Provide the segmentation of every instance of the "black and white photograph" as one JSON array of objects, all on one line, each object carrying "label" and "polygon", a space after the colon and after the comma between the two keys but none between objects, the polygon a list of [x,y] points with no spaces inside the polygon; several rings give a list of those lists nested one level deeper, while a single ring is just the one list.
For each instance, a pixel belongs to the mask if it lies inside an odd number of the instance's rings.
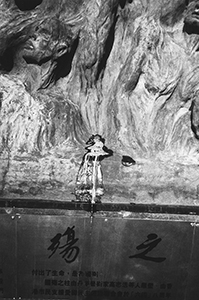
[{"label": "black and white photograph", "polygon": [[199,0],[0,0],[0,300],[199,300]]}]

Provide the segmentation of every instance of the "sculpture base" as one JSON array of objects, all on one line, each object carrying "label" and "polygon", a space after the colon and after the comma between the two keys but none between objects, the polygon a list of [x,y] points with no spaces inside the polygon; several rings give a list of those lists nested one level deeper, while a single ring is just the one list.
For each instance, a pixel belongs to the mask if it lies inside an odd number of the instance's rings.
[{"label": "sculpture base", "polygon": [[[101,198],[102,203],[112,202],[154,204],[181,205],[198,205],[199,184],[198,171],[198,165],[185,165],[154,160],[140,160],[136,159],[136,164],[129,167],[123,166],[121,162],[122,155],[115,155],[106,160],[102,161],[102,165],[104,184],[104,194]],[[12,198],[22,198],[54,200],[67,201],[76,200],[75,193],[75,181],[79,166],[76,161],[81,161],[82,154],[79,152],[70,157],[60,158],[52,158],[51,156],[39,159],[20,160],[14,159],[10,161],[9,167],[6,172],[1,175],[1,197]],[[1,166],[5,165],[5,161],[0,161]]]}]

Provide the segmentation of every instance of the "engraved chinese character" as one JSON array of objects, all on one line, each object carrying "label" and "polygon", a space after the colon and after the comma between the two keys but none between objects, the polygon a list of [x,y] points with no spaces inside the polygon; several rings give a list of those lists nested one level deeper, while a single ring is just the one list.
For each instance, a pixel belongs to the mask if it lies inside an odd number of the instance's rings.
[{"label": "engraved chinese character", "polygon": [[139,258],[150,261],[156,262],[160,263],[167,259],[164,257],[157,257],[147,256],[147,254],[151,251],[160,243],[162,239],[160,238],[158,238],[157,234],[152,233],[147,236],[147,240],[142,243],[136,247],[137,250],[141,250],[145,249],[145,250],[137,254],[129,256],[129,258]]},{"label": "engraved chinese character", "polygon": [[[75,229],[74,231],[75,226],[71,227],[68,227],[64,234],[58,233],[55,237],[50,240],[51,241],[51,245],[48,248],[48,250],[52,252],[49,257],[49,258],[53,256],[57,250],[62,250],[58,252],[64,259],[67,263],[71,263],[74,262],[78,255],[80,250],[79,249],[77,246],[74,246],[79,239],[77,238],[75,238]],[[63,238],[65,237],[65,243],[62,244],[61,241],[63,242]]]}]

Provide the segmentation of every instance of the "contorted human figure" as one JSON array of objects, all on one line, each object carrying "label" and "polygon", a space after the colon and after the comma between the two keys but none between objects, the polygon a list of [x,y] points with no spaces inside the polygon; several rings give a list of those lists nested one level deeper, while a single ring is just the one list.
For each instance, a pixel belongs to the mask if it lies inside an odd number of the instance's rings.
[{"label": "contorted human figure", "polygon": [[96,134],[97,135],[92,135],[89,139],[86,144],[88,145],[85,149],[89,151],[84,155],[77,177],[75,191],[76,199],[79,201],[95,203],[96,202],[100,202],[100,197],[104,194],[103,179],[101,164],[101,160],[105,157],[112,155],[112,151],[105,147],[104,144],[105,141],[100,135]]}]

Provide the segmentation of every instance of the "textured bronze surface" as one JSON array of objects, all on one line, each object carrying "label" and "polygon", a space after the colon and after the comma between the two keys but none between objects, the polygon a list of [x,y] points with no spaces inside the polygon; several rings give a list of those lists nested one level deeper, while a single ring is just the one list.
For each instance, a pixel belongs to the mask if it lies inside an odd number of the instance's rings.
[{"label": "textured bronze surface", "polygon": [[[68,198],[75,189],[76,178],[81,165],[85,142],[93,135],[98,134],[106,140],[106,146],[113,151],[113,155],[102,162],[103,178],[103,187],[99,179],[98,197],[103,194],[102,202],[106,202],[109,197],[114,202],[130,202],[143,203],[197,205],[199,186],[198,170],[199,154],[199,87],[198,83],[199,57],[199,14],[198,1],[174,0],[72,0],[36,0],[32,1],[16,0],[0,0],[0,166],[0,195],[11,197],[28,197],[63,200]],[[89,189],[92,185],[90,180],[88,185]]]}]

